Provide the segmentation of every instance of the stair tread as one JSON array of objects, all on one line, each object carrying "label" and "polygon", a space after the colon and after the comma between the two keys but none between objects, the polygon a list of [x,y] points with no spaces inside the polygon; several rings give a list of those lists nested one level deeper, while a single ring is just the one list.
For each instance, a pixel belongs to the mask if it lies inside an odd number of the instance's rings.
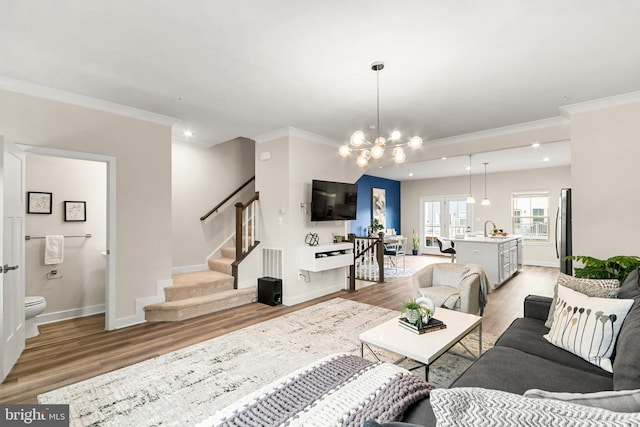
[{"label": "stair tread", "polygon": [[250,288],[245,289],[235,289],[226,291],[222,291],[203,296],[199,296],[183,299],[148,305],[144,307],[144,311],[159,310],[177,310],[186,307],[200,305],[236,297],[241,297],[252,294],[256,294],[256,289]]},{"label": "stair tread", "polygon": [[177,274],[173,276],[173,287],[180,287],[195,286],[205,282],[212,282],[226,280],[233,280],[233,276],[222,272],[211,270],[203,270],[194,272]]},{"label": "stair tread", "polygon": [[222,258],[211,258],[207,261],[211,262],[225,264],[232,264],[234,261],[234,259],[230,258],[220,257]]}]

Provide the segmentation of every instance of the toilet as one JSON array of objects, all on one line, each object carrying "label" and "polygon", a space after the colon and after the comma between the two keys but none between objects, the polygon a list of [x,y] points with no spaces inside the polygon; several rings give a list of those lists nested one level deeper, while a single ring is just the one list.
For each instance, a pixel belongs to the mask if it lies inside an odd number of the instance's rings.
[{"label": "toilet", "polygon": [[25,299],[25,338],[30,338],[39,335],[38,324],[37,326],[36,317],[37,315],[41,314],[46,307],[46,301],[44,297],[40,296],[26,296]]}]

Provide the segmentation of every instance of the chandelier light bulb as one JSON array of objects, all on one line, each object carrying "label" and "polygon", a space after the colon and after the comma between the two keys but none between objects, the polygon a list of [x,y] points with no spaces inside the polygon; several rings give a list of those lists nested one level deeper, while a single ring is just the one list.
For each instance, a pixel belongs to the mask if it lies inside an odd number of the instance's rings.
[{"label": "chandelier light bulb", "polygon": [[343,157],[345,158],[349,156],[351,152],[351,150],[348,145],[342,145],[339,149],[339,154]]},{"label": "chandelier light bulb", "polygon": [[365,141],[365,135],[363,131],[358,130],[353,133],[350,139],[351,144],[356,147],[360,147]]},{"label": "chandelier light bulb", "polygon": [[356,163],[359,167],[366,167],[368,164],[368,158],[362,154],[357,158]]},{"label": "chandelier light bulb", "polygon": [[380,145],[385,146],[387,141],[386,140],[384,137],[377,137],[375,141],[375,145]]},{"label": "chandelier light bulb", "polygon": [[390,139],[394,141],[400,140],[401,134],[398,130],[394,130],[391,135]]},{"label": "chandelier light bulb", "polygon": [[398,147],[394,148],[393,153],[394,162],[398,163],[402,163],[406,160],[406,156],[404,151],[402,147]]},{"label": "chandelier light bulb", "polygon": [[381,159],[384,154],[384,146],[380,144],[379,144],[372,146],[371,153],[371,157],[375,159]]},{"label": "chandelier light bulb", "polygon": [[423,143],[423,139],[418,136],[414,136],[409,140],[408,145],[413,149],[417,149],[421,147]]}]

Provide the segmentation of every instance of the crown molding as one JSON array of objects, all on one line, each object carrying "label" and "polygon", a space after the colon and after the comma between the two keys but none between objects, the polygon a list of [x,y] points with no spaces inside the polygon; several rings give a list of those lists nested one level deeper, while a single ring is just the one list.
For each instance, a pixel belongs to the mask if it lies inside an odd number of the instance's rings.
[{"label": "crown molding", "polygon": [[636,91],[619,95],[603,98],[588,101],[564,106],[560,107],[560,111],[563,116],[570,119],[572,115],[602,109],[624,105],[632,103],[640,102],[640,91]]},{"label": "crown molding", "polygon": [[103,100],[61,90],[39,85],[23,81],[0,76],[0,90],[4,90],[23,94],[91,109],[158,124],[168,126],[172,126],[179,121],[178,119],[151,112],[130,107]]},{"label": "crown molding", "polygon": [[260,135],[252,139],[258,144],[272,141],[279,138],[288,137],[297,137],[312,142],[330,146],[335,148],[341,145],[339,141],[326,137],[307,131],[292,127],[285,127],[266,133]]},{"label": "crown molding", "polygon": [[570,121],[564,117],[559,116],[557,117],[549,118],[496,128],[476,132],[438,139],[424,141],[431,146],[436,146],[450,144],[469,142],[474,140],[501,136],[553,127],[570,125]]}]

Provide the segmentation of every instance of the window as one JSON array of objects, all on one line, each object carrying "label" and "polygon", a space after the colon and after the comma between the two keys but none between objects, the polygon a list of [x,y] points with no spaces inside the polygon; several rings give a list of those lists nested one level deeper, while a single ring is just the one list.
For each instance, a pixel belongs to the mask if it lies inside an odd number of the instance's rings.
[{"label": "window", "polygon": [[524,240],[542,242],[549,242],[549,191],[538,191],[536,192],[520,192],[512,194],[512,225],[513,233],[522,235]]}]

